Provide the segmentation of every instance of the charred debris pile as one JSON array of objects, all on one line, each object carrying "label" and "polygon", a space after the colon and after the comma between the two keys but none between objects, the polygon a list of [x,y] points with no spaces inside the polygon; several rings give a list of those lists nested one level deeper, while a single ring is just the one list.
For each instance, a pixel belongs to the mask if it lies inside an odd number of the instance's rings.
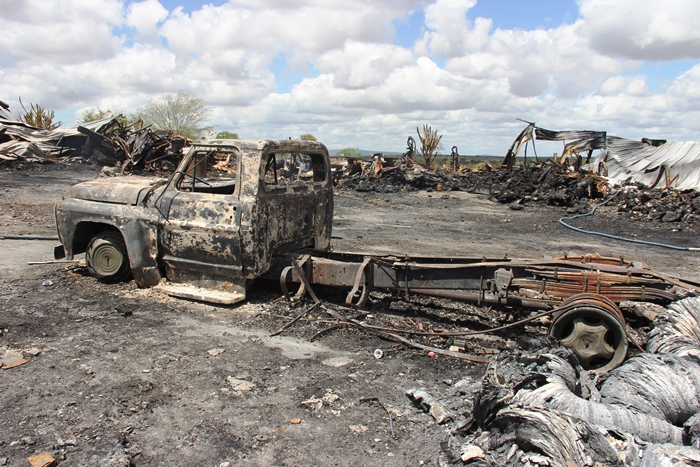
[{"label": "charred debris pile", "polygon": [[119,167],[121,171],[167,169],[169,165],[179,162],[184,147],[191,142],[185,138],[174,135],[172,131],[153,130],[149,127],[143,127],[141,122],[127,123],[121,115],[111,116],[74,127],[58,128],[50,130],[33,127],[13,117],[6,104],[0,102],[0,164],[14,165],[25,162],[40,163],[57,163],[86,162],[101,166]]},{"label": "charred debris pile", "polygon": [[[363,311],[303,300],[297,302],[296,317],[271,335],[279,335],[300,319],[307,322],[303,336],[314,330],[312,341],[340,328],[353,328],[363,331],[361,335],[375,334],[387,340],[373,352],[376,359],[387,358],[397,347],[392,342],[406,343],[410,340],[429,360],[461,354],[465,363],[464,375],[460,380],[444,379],[442,385],[428,388],[420,385],[403,387],[407,400],[446,429],[438,465],[499,466],[625,466],[700,465],[700,297],[687,297],[663,307],[639,302],[624,302],[636,331],[630,339],[634,346],[626,362],[610,371],[584,369],[575,351],[555,343],[543,330],[551,320],[533,315],[527,324],[486,334],[468,332],[458,337],[448,337],[457,327],[471,329],[493,326],[494,321],[512,321],[511,311],[448,302],[436,298],[415,296],[408,300],[396,300],[394,296],[373,292],[371,309]],[[394,437],[406,436],[406,413],[389,406],[385,430]],[[453,344],[448,351],[441,352],[436,348],[451,340]]]},{"label": "charred debris pile", "polygon": [[429,170],[404,158],[386,158],[376,154],[371,161],[350,160],[344,165],[338,165],[334,175],[337,188],[362,192],[390,193],[421,190],[441,192],[460,191],[488,195],[491,200],[509,205],[515,211],[534,204],[564,207],[569,214],[578,214],[590,211],[593,206],[612,197],[606,205],[616,206],[618,211],[628,213],[633,220],[693,224],[700,218],[700,192],[695,190],[680,190],[672,187],[662,188],[651,188],[634,181],[613,185],[606,178],[580,168],[576,170],[552,160],[507,168],[495,169],[486,164],[484,169],[441,170]]},{"label": "charred debris pile", "polygon": [[697,332],[700,315],[700,302],[695,296],[676,302],[660,313],[648,335],[647,352],[638,354],[611,372],[599,374],[584,372],[568,348],[510,351],[501,354],[491,362],[480,381],[467,379],[455,385],[454,397],[433,397],[433,404],[448,407],[454,415],[452,435],[446,444],[446,461],[452,465],[494,466],[499,465],[575,465],[588,466],[601,465],[622,466],[699,465],[700,459],[700,404],[698,389],[700,382],[699,340]]},{"label": "charred debris pile", "polygon": [[[566,169],[553,163],[545,163],[534,165],[520,166],[510,170],[496,170],[487,165],[484,170],[445,171],[438,169],[434,171],[428,170],[415,163],[405,164],[402,159],[385,159],[380,170],[371,169],[378,164],[374,160],[370,163],[350,161],[345,171],[337,177],[337,185],[342,188],[365,192],[389,193],[403,191],[427,190],[432,191],[462,191],[487,194],[495,201],[503,203],[521,203],[541,201],[551,205],[571,207],[581,199],[602,199],[607,193],[607,183],[602,177],[568,173]],[[369,171],[362,166],[369,165]]]}]

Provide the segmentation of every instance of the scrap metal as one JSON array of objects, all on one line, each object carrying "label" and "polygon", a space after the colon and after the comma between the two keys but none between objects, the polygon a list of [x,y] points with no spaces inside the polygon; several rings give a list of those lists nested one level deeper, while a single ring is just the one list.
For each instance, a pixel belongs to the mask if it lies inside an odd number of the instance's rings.
[{"label": "scrap metal", "polygon": [[296,269],[287,268],[291,258],[277,257],[268,276],[279,277],[285,287],[291,288],[290,283],[302,284],[300,269],[311,284],[349,288],[346,305],[365,306],[370,291],[377,289],[393,290],[406,296],[413,294],[440,296],[482,304],[490,304],[540,309],[550,309],[573,295],[580,293],[594,293],[606,296],[614,301],[635,300],[666,304],[690,292],[700,290],[700,284],[663,275],[620,259],[595,257],[598,262],[581,262],[579,258],[547,260],[543,261],[526,259],[460,257],[456,258],[379,256],[364,256],[352,253],[332,252],[307,254],[292,255],[291,261],[302,266]]},{"label": "scrap metal", "polygon": [[700,298],[694,297],[675,302],[660,314],[648,336],[647,352],[635,356],[604,378],[589,378],[587,373],[580,371],[576,361],[567,349],[541,350],[533,352],[504,352],[494,359],[478,384],[473,404],[465,404],[464,409],[469,420],[462,429],[468,432],[464,446],[488,446],[488,458],[497,465],[520,465],[530,452],[541,457],[537,465],[589,465],[593,459],[602,465],[696,465],[700,455],[699,446],[700,400],[697,395],[700,379],[700,368],[697,357],[699,348]]},{"label": "scrap metal", "polygon": [[181,150],[190,143],[186,138],[174,136],[171,131],[155,131],[148,127],[143,127],[142,122],[123,123],[123,116],[109,114],[103,118],[73,127],[58,128],[49,130],[33,127],[13,117],[6,105],[0,105],[0,161],[59,162],[70,160],[83,160],[104,166],[112,166],[119,165],[123,171],[141,168],[165,158],[179,159],[182,155]]},{"label": "scrap metal", "polygon": [[537,140],[548,141],[568,141],[564,146],[560,161],[572,156],[575,158],[574,168],[578,169],[587,164],[590,171],[605,174],[608,178],[621,181],[630,179],[650,187],[663,186],[684,190],[690,189],[700,191],[700,142],[678,142],[645,138],[637,141],[609,135],[604,131],[582,131],[578,130],[554,131],[538,127],[533,123],[528,123],[511,145],[503,161],[502,166],[511,170],[521,147],[526,146],[528,142]]}]

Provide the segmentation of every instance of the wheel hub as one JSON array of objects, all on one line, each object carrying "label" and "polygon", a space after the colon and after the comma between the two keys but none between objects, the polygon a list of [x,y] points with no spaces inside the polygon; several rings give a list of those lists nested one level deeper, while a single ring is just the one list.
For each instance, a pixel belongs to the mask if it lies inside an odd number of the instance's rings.
[{"label": "wheel hub", "polygon": [[608,371],[616,367],[624,361],[628,349],[627,337],[624,327],[624,319],[621,312],[614,303],[604,297],[592,294],[579,294],[564,302],[555,316],[549,332],[561,345],[572,349],[577,356],[582,367],[587,370],[599,372]]}]

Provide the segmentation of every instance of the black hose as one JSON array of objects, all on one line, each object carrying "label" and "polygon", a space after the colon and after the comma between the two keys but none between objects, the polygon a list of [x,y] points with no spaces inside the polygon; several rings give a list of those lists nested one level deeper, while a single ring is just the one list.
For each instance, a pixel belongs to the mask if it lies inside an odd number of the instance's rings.
[{"label": "black hose", "polygon": [[656,242],[634,239],[614,235],[595,231],[586,230],[572,226],[566,223],[565,220],[571,220],[587,216],[593,215],[599,206],[605,205],[621,192],[619,191],[603,202],[596,204],[590,212],[573,216],[560,218],[559,223],[568,228],[581,233],[596,235],[623,241],[660,247],[683,251],[700,251],[700,248],[688,247],[684,247]]},{"label": "black hose", "polygon": [[0,234],[0,239],[13,240],[38,240],[53,241],[57,241],[60,239],[56,236],[47,236],[25,235],[18,235],[4,234]]}]

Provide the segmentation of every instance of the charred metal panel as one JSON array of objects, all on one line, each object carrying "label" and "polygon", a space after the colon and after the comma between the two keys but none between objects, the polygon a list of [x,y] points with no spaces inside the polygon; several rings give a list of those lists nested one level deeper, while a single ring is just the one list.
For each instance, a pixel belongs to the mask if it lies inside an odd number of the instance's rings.
[{"label": "charred metal panel", "polygon": [[66,197],[71,198],[110,203],[136,205],[140,199],[142,199],[145,191],[149,191],[155,186],[163,183],[166,180],[150,177],[116,177],[114,178],[101,178],[81,183],[70,188],[67,193]]},{"label": "charred metal panel", "polygon": [[157,260],[158,249],[157,238],[157,229],[159,217],[156,211],[144,207],[71,199],[67,199],[58,203],[56,209],[56,220],[60,238],[64,246],[66,257],[72,259],[74,254],[83,252],[89,240],[88,236],[80,237],[81,232],[97,233],[105,229],[112,228],[120,232],[124,238],[134,279],[140,286],[151,286],[157,284],[161,277]]},{"label": "charred metal panel", "polygon": [[205,271],[197,271],[190,269],[185,269],[177,267],[170,270],[168,279],[175,284],[184,284],[211,291],[218,291],[227,294],[240,294],[245,298],[246,280],[233,278],[228,275],[220,275],[213,273],[209,268]]},{"label": "charred metal panel", "polygon": [[[325,250],[329,248],[332,225],[333,203],[333,191],[326,147],[318,143],[297,141],[268,141],[259,155],[259,163],[254,173],[252,163],[243,168],[241,178],[252,183],[242,182],[241,204],[243,208],[241,222],[245,275],[250,278],[256,277],[268,270],[274,256],[304,247]],[[285,166],[285,158],[308,159],[308,166],[301,165],[290,167]]]},{"label": "charred metal panel", "polygon": [[149,218],[144,217],[132,220],[122,225],[121,231],[126,243],[129,261],[134,279],[140,287],[149,287],[157,285],[163,277],[158,266],[158,225],[157,218],[154,216]]},{"label": "charred metal panel", "polygon": [[401,266],[395,265],[393,269],[395,276],[392,281],[392,276],[389,276],[385,267],[375,273],[375,277],[379,279],[386,277],[387,280],[382,281],[377,284],[378,287],[385,287],[395,280],[396,282],[395,287],[429,288],[452,289],[478,289],[480,284],[480,271],[467,268],[453,269],[455,268],[427,268],[419,265],[409,266]]},{"label": "charred metal panel", "polygon": [[238,202],[234,197],[201,193],[178,193],[171,202],[167,222],[163,222],[161,233],[162,254],[177,259],[183,259],[182,267],[187,269],[187,261],[193,261],[204,264],[237,266],[239,275],[241,267],[241,258],[239,229],[237,225]]},{"label": "charred metal panel", "polygon": [[[333,286],[347,287],[352,285],[360,265],[360,263],[338,261],[330,259],[318,259],[314,258],[312,265],[312,282]],[[294,277],[298,277],[295,271]]]},{"label": "charred metal panel", "polygon": [[268,249],[267,237],[255,217],[255,208],[258,194],[260,165],[262,158],[261,147],[240,147],[241,160],[245,162],[240,164],[239,177],[240,182],[238,220],[240,240],[242,275],[248,279],[254,279],[257,275],[259,259],[267,256]]},{"label": "charred metal panel", "polygon": [[240,237],[240,206],[238,195],[240,191],[241,153],[235,145],[209,141],[204,144],[194,145],[182,162],[163,192],[154,202],[164,217],[161,221],[159,235],[161,262],[170,281],[202,287],[211,286],[219,290],[226,287],[226,281],[212,278],[216,276],[225,277],[232,283],[239,283],[242,275],[242,263]]}]

